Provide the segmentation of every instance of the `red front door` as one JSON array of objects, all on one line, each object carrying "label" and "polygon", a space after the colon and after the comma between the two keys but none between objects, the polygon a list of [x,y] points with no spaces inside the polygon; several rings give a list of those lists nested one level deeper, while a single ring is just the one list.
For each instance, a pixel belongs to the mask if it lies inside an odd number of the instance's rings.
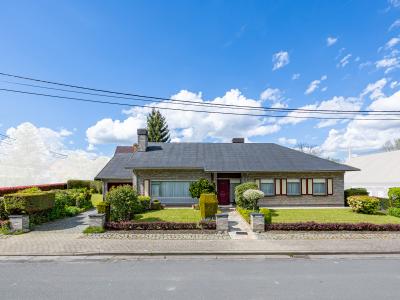
[{"label": "red front door", "polygon": [[218,180],[217,183],[217,185],[218,201],[220,205],[229,205],[230,203],[230,181],[228,180]]}]

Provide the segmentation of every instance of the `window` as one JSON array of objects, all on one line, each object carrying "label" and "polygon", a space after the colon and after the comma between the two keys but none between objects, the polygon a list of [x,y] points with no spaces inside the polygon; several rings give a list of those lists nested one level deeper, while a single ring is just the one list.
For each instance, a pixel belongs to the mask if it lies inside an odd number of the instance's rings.
[{"label": "window", "polygon": [[326,195],[326,180],[324,179],[313,179],[313,194],[316,195]]},{"label": "window", "polygon": [[235,202],[235,190],[236,186],[240,185],[240,179],[230,179],[230,202],[233,203]]},{"label": "window", "polygon": [[261,181],[260,188],[262,192],[263,192],[265,196],[271,196],[275,195],[275,189],[274,180],[272,179],[261,179]]},{"label": "window", "polygon": [[300,183],[300,179],[287,179],[287,195],[300,195],[301,188]]},{"label": "window", "polygon": [[191,181],[151,181],[151,197],[154,199],[158,199],[165,203],[171,202],[176,203],[184,203],[193,201],[190,194],[189,189]]}]

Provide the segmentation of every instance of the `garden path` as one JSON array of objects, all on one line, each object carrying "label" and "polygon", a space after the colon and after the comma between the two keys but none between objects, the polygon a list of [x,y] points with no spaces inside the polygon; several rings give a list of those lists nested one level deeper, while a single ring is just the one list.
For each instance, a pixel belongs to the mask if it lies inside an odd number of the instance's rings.
[{"label": "garden path", "polygon": [[228,222],[229,228],[228,232],[232,240],[233,239],[257,239],[257,238],[256,234],[252,231],[249,224],[241,217],[237,211],[234,208],[229,210],[228,215]]}]

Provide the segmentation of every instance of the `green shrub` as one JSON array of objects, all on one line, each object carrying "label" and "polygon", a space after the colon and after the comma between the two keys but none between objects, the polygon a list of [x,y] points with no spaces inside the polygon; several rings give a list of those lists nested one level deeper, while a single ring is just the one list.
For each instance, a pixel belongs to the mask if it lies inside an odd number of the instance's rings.
[{"label": "green shrub", "polygon": [[142,212],[143,212],[150,209],[151,197],[147,196],[140,195],[139,194],[138,199],[141,204],[142,208]]},{"label": "green shrub", "polygon": [[236,186],[235,191],[235,199],[237,206],[248,209],[252,209],[253,208],[251,203],[250,203],[244,198],[243,194],[246,190],[253,189],[257,190],[258,188],[257,184],[253,182],[246,182]]},{"label": "green shrub", "polygon": [[200,197],[199,201],[199,205],[201,217],[203,219],[209,218],[213,218],[217,212],[218,210],[218,203],[217,196],[214,194],[201,194]]},{"label": "green shrub", "polygon": [[105,215],[106,222],[109,222],[110,220],[110,203],[106,202],[99,202],[97,206],[97,211],[100,215],[100,213],[104,213]]},{"label": "green shrub", "polygon": [[163,209],[163,207],[159,200],[156,199],[152,201],[150,207],[151,210],[159,210]]},{"label": "green shrub", "polygon": [[270,209],[266,208],[260,208],[259,212],[263,214],[264,216],[265,224],[271,224],[272,220],[272,213]]},{"label": "green shrub", "polygon": [[8,214],[5,208],[4,198],[0,197],[0,220],[4,220],[8,218]]},{"label": "green shrub", "polygon": [[141,212],[142,207],[138,199],[137,193],[131,186],[127,185],[122,185],[112,189],[107,193],[106,200],[111,205],[110,216],[112,221],[125,221],[133,219],[135,213]]},{"label": "green shrub", "polygon": [[369,192],[365,189],[367,188],[349,188],[344,191],[345,206],[349,206],[347,199],[351,196],[362,195],[368,196],[369,194]]},{"label": "green shrub", "polygon": [[105,231],[106,230],[102,227],[90,226],[86,228],[83,231],[83,233],[88,234],[100,233],[104,233]]},{"label": "green shrub", "polygon": [[30,187],[32,188],[28,188],[23,190],[18,191],[17,193],[29,193],[27,194],[32,193],[41,192],[42,190],[40,188],[36,187]]},{"label": "green shrub", "polygon": [[393,188],[389,188],[388,193],[389,202],[389,206],[392,207],[400,208],[400,187],[391,187]]},{"label": "green shrub", "polygon": [[48,210],[52,209],[54,207],[55,199],[55,193],[51,191],[47,192],[21,193],[9,194],[5,195],[4,199],[5,207],[7,213],[12,214],[31,214]]},{"label": "green shrub", "polygon": [[237,212],[245,219],[247,223],[250,223],[250,214],[253,212],[258,212],[254,210],[253,210],[240,207],[236,207]]},{"label": "green shrub", "polygon": [[390,207],[389,209],[388,207],[387,214],[391,216],[398,217],[400,218],[400,208],[394,207]]},{"label": "green shrub", "polygon": [[264,197],[264,193],[262,191],[254,189],[247,189],[243,194],[243,196],[246,201],[246,205],[248,205],[248,209],[258,210],[258,200]]},{"label": "green shrub", "polygon": [[101,181],[87,180],[82,180],[72,179],[67,181],[67,188],[70,189],[78,189],[85,188],[89,190],[94,190],[96,194],[97,193],[102,193],[102,183]]},{"label": "green shrub", "polygon": [[383,210],[387,210],[390,206],[390,200],[387,198],[378,198],[380,202],[380,209]]},{"label": "green shrub", "polygon": [[203,194],[215,193],[216,191],[215,185],[213,182],[209,182],[208,180],[204,178],[200,178],[200,179],[190,184],[189,191],[190,193],[192,198],[196,198],[199,199],[202,193]]},{"label": "green shrub", "polygon": [[353,209],[352,210],[358,213],[370,214],[374,214],[379,208],[380,204],[379,199],[375,198],[376,197],[364,196],[350,196],[348,199],[349,206]]},{"label": "green shrub", "polygon": [[75,216],[84,211],[84,209],[83,208],[79,208],[75,206],[66,206],[65,209],[65,215],[69,217]]}]

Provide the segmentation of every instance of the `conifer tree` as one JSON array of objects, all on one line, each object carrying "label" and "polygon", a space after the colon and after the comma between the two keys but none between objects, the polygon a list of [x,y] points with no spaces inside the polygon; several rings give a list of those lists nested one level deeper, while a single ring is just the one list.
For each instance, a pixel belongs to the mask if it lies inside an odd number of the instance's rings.
[{"label": "conifer tree", "polygon": [[170,142],[170,136],[168,126],[165,118],[160,112],[160,111],[153,108],[151,112],[147,117],[147,121],[148,139],[149,142],[161,142],[166,143]]}]

